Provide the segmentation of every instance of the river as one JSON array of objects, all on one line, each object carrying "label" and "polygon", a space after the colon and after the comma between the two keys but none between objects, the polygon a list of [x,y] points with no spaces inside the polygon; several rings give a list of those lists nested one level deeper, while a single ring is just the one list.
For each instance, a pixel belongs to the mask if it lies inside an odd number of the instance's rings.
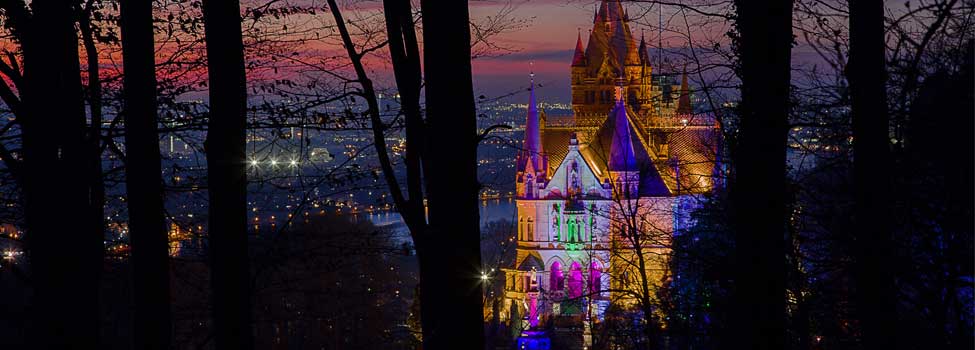
[{"label": "river", "polygon": [[[516,221],[516,205],[514,199],[491,199],[480,201],[479,208],[481,227],[493,221],[502,220]],[[379,227],[392,230],[398,234],[406,234],[408,233],[400,215],[395,212],[379,212],[366,214],[360,217],[368,220]]]}]

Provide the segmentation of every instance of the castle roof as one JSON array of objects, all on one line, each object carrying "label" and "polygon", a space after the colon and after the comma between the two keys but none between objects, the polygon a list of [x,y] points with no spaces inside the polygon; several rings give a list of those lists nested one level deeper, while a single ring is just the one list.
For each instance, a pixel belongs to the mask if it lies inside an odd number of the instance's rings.
[{"label": "castle roof", "polygon": [[614,124],[609,154],[608,167],[609,171],[638,171],[635,154],[635,148],[639,148],[639,145],[634,145],[635,131],[631,134],[631,129],[625,106],[623,99],[619,99],[610,114]]},{"label": "castle roof", "polygon": [[617,102],[617,106],[610,112],[610,116],[593,136],[584,153],[592,160],[591,164],[601,168],[601,172],[626,171],[638,172],[640,179],[638,190],[639,196],[668,196],[670,192],[655,164],[646,142],[643,138],[635,119],[628,117],[635,114],[622,100]]},{"label": "castle roof", "polygon": [[524,258],[518,266],[517,269],[523,271],[531,271],[533,267],[538,271],[546,270],[544,264],[540,258],[537,254],[530,254]]}]

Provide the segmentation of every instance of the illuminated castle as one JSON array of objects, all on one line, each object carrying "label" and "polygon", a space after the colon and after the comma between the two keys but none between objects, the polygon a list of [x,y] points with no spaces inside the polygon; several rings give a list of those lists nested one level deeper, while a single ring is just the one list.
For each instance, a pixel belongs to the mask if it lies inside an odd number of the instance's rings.
[{"label": "illuminated castle", "polygon": [[547,322],[589,318],[598,322],[610,303],[627,303],[624,293],[610,292],[636,288],[633,251],[620,228],[627,215],[638,218],[640,231],[659,240],[646,243],[642,250],[649,281],[663,281],[668,239],[685,220],[686,198],[712,190],[719,130],[711,116],[693,113],[686,72],[679,86],[667,83],[663,76],[653,75],[645,41],[637,45],[630,31],[627,14],[618,0],[603,0],[595,16],[588,43],[584,48],[580,34],[571,66],[573,116],[543,116],[539,111],[533,81],[531,86],[523,147],[517,158],[517,257],[514,265],[505,269],[505,318],[516,329],[539,329]]}]

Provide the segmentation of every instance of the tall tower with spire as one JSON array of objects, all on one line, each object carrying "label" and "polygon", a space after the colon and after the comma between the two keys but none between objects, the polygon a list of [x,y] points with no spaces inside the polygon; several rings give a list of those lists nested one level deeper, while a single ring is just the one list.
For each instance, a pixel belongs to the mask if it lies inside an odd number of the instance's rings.
[{"label": "tall tower with spire", "polygon": [[652,94],[656,91],[652,85],[650,77],[652,72],[645,42],[642,37],[638,46],[631,32],[629,17],[619,0],[603,0],[596,10],[592,29],[589,33],[587,44],[583,46],[580,31],[572,63],[572,104],[577,127],[598,126],[617,102],[614,95],[617,79],[623,79],[626,103],[635,111],[642,115],[652,110]]},{"label": "tall tower with spire", "polygon": [[517,161],[517,197],[530,199],[538,197],[538,188],[544,185],[547,179],[547,173],[548,167],[547,160],[543,153],[541,138],[541,121],[536,97],[533,71],[531,77],[528,106],[526,117],[525,135],[522,149],[518,152]]}]

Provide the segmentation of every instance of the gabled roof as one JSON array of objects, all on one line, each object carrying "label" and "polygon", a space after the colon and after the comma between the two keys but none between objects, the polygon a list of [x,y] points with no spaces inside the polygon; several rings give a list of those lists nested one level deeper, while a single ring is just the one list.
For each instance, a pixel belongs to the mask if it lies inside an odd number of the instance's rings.
[{"label": "gabled roof", "polygon": [[[640,183],[638,188],[639,196],[667,196],[671,193],[654,164],[652,156],[642,135],[638,130],[637,121],[627,116],[633,113],[624,103],[618,103],[618,105],[611,113],[612,118],[607,118],[603,125],[595,132],[588,146],[580,150],[585,158],[595,167],[597,172],[604,176],[610,171],[619,171],[611,169],[614,143],[622,144],[626,142],[625,151],[617,150],[617,155],[632,151],[628,156],[633,160],[631,169],[622,171],[639,171]],[[614,141],[614,135],[628,134],[628,139],[624,140],[617,139],[615,143]],[[621,110],[624,114],[620,116]]]},{"label": "gabled roof", "polygon": [[624,102],[620,99],[610,114],[614,127],[609,151],[608,168],[611,171],[638,171],[638,168],[635,155],[635,148],[639,148],[639,144],[634,145],[634,141],[636,137],[635,130],[631,129]]},{"label": "gabled roof", "polygon": [[546,270],[543,263],[539,257],[534,254],[528,254],[522,261],[518,266],[517,269],[523,271],[530,271],[534,267],[537,271],[541,271]]}]

